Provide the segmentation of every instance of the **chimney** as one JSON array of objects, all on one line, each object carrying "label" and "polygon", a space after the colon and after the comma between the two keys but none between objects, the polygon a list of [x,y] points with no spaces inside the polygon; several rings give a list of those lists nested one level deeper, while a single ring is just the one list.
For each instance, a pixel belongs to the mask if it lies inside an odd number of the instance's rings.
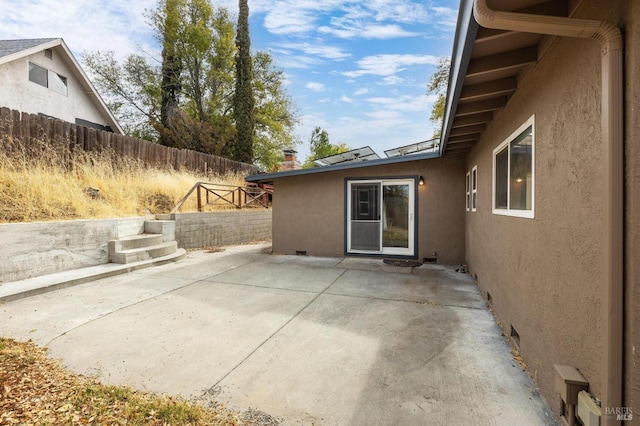
[{"label": "chimney", "polygon": [[302,168],[296,157],[297,151],[290,149],[283,150],[284,156],[284,160],[281,166],[281,171],[296,170]]}]

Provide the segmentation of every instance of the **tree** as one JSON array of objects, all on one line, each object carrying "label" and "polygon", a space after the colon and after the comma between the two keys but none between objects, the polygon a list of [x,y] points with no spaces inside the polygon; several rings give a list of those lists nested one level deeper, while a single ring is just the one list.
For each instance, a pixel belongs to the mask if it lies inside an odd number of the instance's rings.
[{"label": "tree", "polygon": [[442,57],[438,59],[436,72],[432,75],[426,90],[427,95],[435,95],[436,99],[433,105],[431,112],[430,120],[436,127],[433,137],[435,138],[439,138],[441,134],[442,122],[444,118],[446,100],[446,96],[450,71],[450,58],[446,57]]},{"label": "tree", "polygon": [[83,53],[83,61],[85,65],[93,74],[93,81],[103,96],[109,108],[117,118],[126,133],[130,135],[148,140],[158,139],[157,124],[161,122],[160,110],[161,98],[161,76],[159,70],[151,66],[143,56],[133,54],[128,57],[120,64],[114,57],[114,51],[104,52]]},{"label": "tree", "polygon": [[160,125],[159,129],[161,144],[169,146],[180,146],[180,140],[174,128],[179,117],[179,95],[182,89],[181,75],[182,71],[182,58],[178,49],[179,30],[181,22],[181,0],[165,0],[163,7],[157,11],[158,18],[156,23],[159,28],[159,40],[162,44],[161,86]]},{"label": "tree", "polygon": [[253,147],[254,157],[254,162],[267,170],[275,170],[282,160],[282,149],[292,149],[299,141],[293,131],[295,126],[299,121],[295,105],[287,94],[284,84],[285,79],[283,71],[275,67],[273,59],[269,53],[260,51],[255,54],[253,59],[254,69],[255,110],[256,116],[254,143]]},{"label": "tree", "polygon": [[237,132],[237,137],[234,145],[230,153],[233,159],[247,163],[253,163],[253,143],[255,119],[255,103],[252,85],[253,79],[248,16],[249,18],[249,9],[247,0],[239,0],[239,12],[236,39],[236,44],[238,51],[236,55],[236,74],[234,104],[234,115]]},{"label": "tree", "polygon": [[349,151],[350,149],[346,144],[342,143],[336,145],[330,143],[328,133],[319,127],[315,127],[311,134],[309,141],[311,155],[308,157],[303,165],[303,168],[310,168],[315,167],[313,160],[324,158],[334,155]]}]

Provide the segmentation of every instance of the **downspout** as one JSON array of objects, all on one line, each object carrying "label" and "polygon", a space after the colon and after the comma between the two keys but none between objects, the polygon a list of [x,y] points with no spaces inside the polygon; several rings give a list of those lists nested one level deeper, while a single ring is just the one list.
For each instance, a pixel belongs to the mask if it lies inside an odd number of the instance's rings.
[{"label": "downspout", "polygon": [[605,346],[603,357],[603,366],[604,370],[602,404],[602,420],[604,425],[620,424],[613,416],[607,416],[606,408],[622,407],[623,371],[623,223],[624,216],[623,207],[623,40],[619,28],[609,22],[498,11],[492,10],[487,6],[487,0],[474,0],[474,16],[479,25],[487,28],[567,37],[596,39],[600,44],[602,59],[602,137],[604,146],[605,214],[605,285],[603,297]]}]

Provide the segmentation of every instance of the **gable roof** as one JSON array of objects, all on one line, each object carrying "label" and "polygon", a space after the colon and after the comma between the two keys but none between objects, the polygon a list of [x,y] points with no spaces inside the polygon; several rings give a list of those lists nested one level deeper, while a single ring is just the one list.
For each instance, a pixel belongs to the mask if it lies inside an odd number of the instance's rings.
[{"label": "gable roof", "polygon": [[115,133],[124,134],[124,131],[105,103],[72,53],[62,38],[43,38],[39,39],[28,39],[0,40],[0,65],[22,58],[47,49],[59,48],[63,53],[62,59],[70,68],[74,76],[85,92],[98,108],[104,111],[108,118],[107,124]]},{"label": "gable roof", "polygon": [[24,51],[29,50],[40,45],[53,42],[58,39],[52,38],[42,38],[40,39],[29,39],[7,40],[0,40],[0,58]]}]

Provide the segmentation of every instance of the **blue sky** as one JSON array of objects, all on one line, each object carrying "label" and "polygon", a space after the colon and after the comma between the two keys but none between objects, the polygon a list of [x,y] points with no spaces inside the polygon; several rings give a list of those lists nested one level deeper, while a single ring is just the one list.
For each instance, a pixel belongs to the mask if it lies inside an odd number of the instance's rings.
[{"label": "blue sky", "polygon": [[[433,100],[426,96],[425,89],[439,56],[450,56],[459,0],[362,0],[348,2],[332,0],[249,0],[252,49],[269,51],[286,75],[288,91],[297,107],[302,122],[295,131],[302,142],[297,148],[301,161],[309,154],[308,139],[314,127],[319,126],[328,132],[332,143],[344,143],[353,148],[370,146],[382,157],[384,150],[429,139],[434,131],[429,116]],[[0,1],[0,39],[52,37],[62,37],[79,60],[83,51],[113,50],[118,58],[142,50],[159,57],[157,45],[143,15],[145,10],[155,8],[157,0],[75,0],[64,5],[52,0]],[[224,0],[212,3],[237,13],[237,0]]]}]

